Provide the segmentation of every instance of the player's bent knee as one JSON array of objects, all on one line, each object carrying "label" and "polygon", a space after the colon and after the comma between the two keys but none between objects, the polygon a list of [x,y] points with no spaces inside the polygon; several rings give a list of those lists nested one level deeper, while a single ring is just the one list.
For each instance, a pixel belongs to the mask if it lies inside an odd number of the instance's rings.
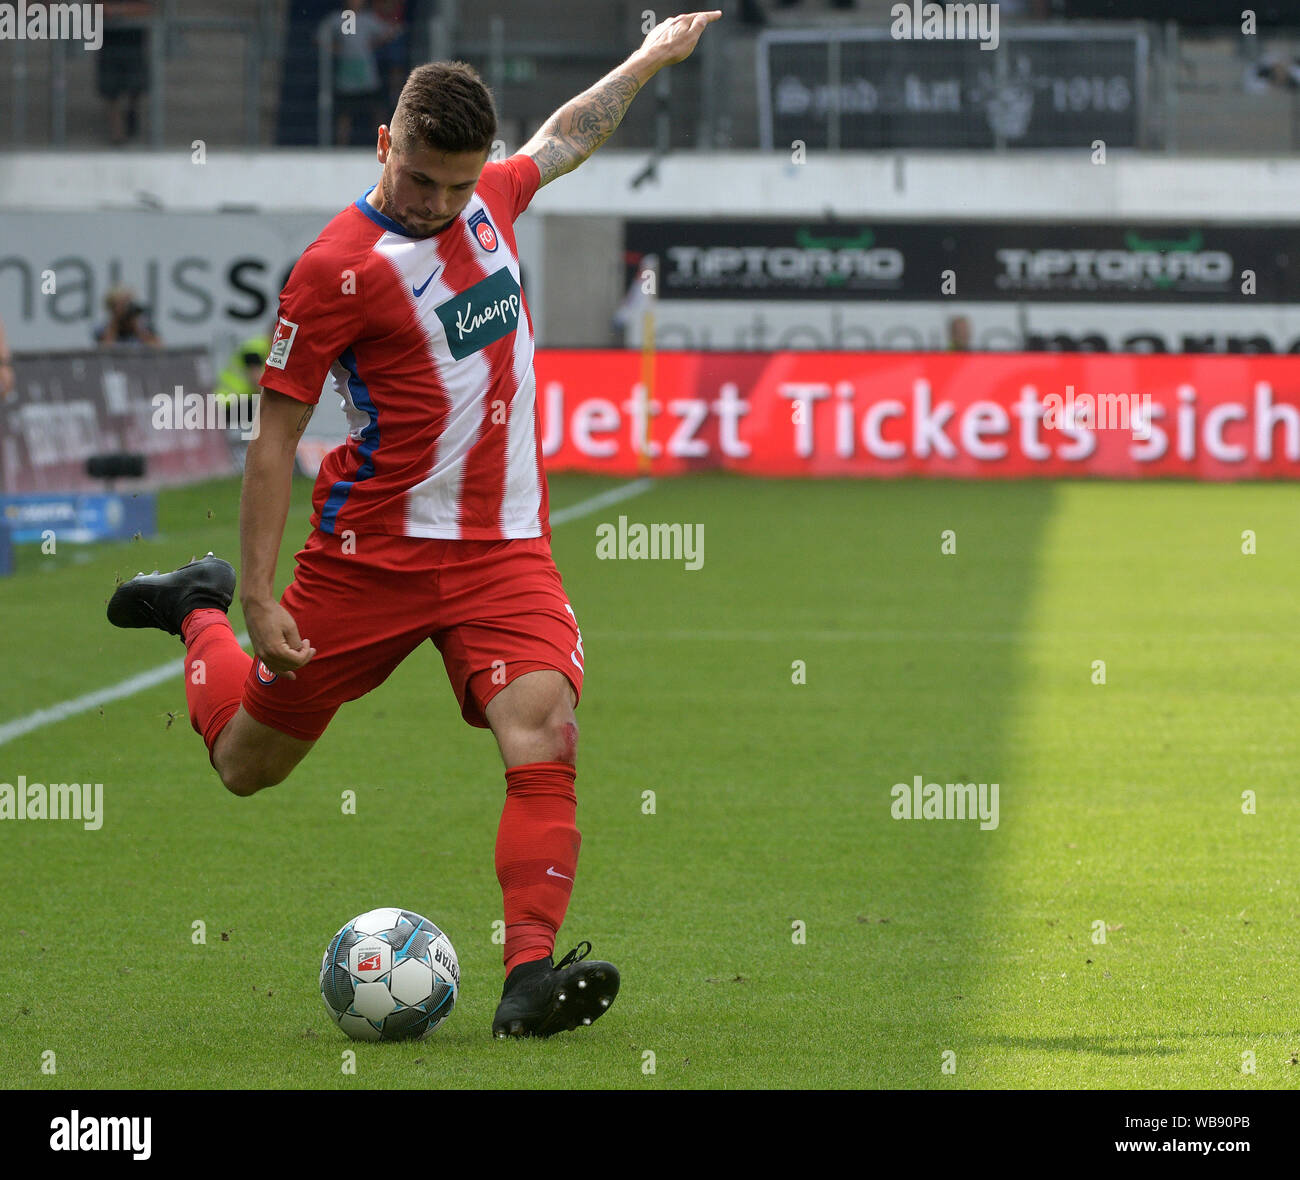
[{"label": "player's bent knee", "polygon": [[267,763],[246,759],[233,764],[224,764],[219,767],[219,773],[224,785],[233,795],[247,797],[283,782],[292,771],[293,766],[273,766]]},{"label": "player's bent knee", "polygon": [[575,765],[579,733],[579,729],[571,708],[567,712],[567,717],[561,717],[553,723],[552,734],[557,750],[557,756],[555,760]]},{"label": "player's bent knee", "polygon": [[579,730],[573,710],[566,701],[559,705],[526,735],[543,752],[542,759],[576,765]]},{"label": "player's bent knee", "polygon": [[579,729],[571,709],[566,706],[532,723],[524,723],[499,727],[498,739],[508,766],[512,766],[535,762],[561,762],[576,766]]},{"label": "player's bent knee", "polygon": [[228,791],[239,797],[249,797],[268,787],[278,785],[287,776],[268,774],[256,768],[236,767],[221,771],[221,778]]},{"label": "player's bent knee", "polygon": [[226,788],[234,795],[247,797],[283,782],[315,743],[291,739],[251,719],[241,711],[218,739],[213,762]]},{"label": "player's bent knee", "polygon": [[532,672],[514,681],[487,705],[485,712],[508,768],[535,762],[563,762],[575,766],[579,732],[574,711],[575,695],[568,681],[558,672]]},{"label": "player's bent knee", "polygon": [[576,752],[579,732],[568,684],[564,682],[561,690],[556,692],[533,720],[533,726],[536,736],[554,746],[557,753],[556,760],[573,762]]}]

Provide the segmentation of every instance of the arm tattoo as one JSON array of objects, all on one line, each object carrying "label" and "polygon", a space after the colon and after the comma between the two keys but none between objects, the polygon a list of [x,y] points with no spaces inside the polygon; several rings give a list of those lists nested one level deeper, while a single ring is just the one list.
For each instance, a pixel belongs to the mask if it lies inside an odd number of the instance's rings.
[{"label": "arm tattoo", "polygon": [[558,110],[539,131],[526,150],[537,164],[544,184],[571,171],[593,154],[616,130],[642,85],[632,74],[615,72]]},{"label": "arm tattoo", "polygon": [[308,406],[304,411],[296,427],[296,433],[300,434],[304,431],[314,412],[314,406]]}]

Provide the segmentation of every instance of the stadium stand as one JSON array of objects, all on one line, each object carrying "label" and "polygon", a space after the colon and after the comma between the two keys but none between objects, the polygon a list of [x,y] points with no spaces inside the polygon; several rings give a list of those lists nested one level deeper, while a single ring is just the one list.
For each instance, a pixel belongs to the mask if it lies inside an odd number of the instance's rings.
[{"label": "stadium stand", "polygon": [[[316,146],[333,138],[320,80],[321,53],[314,33],[341,6],[338,0],[136,0],[128,6],[146,37],[151,85],[142,99],[136,145],[156,148],[187,146]],[[1079,22],[1142,20],[1149,40],[1145,146],[1179,151],[1288,152],[1300,147],[1300,89],[1286,82],[1285,66],[1273,77],[1266,64],[1295,57],[1300,13],[1279,3],[1257,5],[1258,35],[1241,34],[1241,5],[1216,0],[1192,6],[1157,0],[1009,0],[1000,6],[1003,26],[1037,24],[1083,29]],[[514,0],[411,0],[406,6],[411,59],[457,56],[477,65],[497,93],[506,143],[519,144],[553,109],[618,61],[639,35],[645,6],[642,0],[577,0],[525,6]],[[654,149],[751,149],[759,146],[758,46],[763,35],[790,30],[888,28],[892,0],[859,0],[849,8],[828,0],[717,0],[729,15],[697,56],[658,85],[650,101],[636,104],[620,132],[621,146]],[[94,55],[66,43],[4,41],[0,51],[0,147],[109,147],[108,111],[97,89]]]}]

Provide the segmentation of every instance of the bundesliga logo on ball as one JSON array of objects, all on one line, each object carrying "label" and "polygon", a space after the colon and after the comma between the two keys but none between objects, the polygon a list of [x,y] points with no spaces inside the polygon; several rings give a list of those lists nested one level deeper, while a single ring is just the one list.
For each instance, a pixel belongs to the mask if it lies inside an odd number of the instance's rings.
[{"label": "bundesliga logo on ball", "polygon": [[388,1041],[420,1039],[432,1033],[454,1009],[459,987],[459,962],[449,939],[437,926],[417,914],[396,908],[381,908],[362,914],[344,926],[332,939],[322,961],[320,983],[323,1000],[340,1028],[355,1040]]}]

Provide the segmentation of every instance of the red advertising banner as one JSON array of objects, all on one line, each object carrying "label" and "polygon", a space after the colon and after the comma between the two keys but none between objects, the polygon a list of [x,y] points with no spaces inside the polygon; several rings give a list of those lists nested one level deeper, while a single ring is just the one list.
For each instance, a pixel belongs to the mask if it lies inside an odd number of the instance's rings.
[{"label": "red advertising banner", "polygon": [[1300,357],[1019,353],[661,353],[655,359],[652,398],[645,397],[640,352],[540,350],[536,356],[537,396],[548,470],[631,475],[644,471],[641,442],[648,437],[651,475],[717,468],[774,476],[1022,478],[1029,477],[1187,478],[1204,480],[1281,479],[1300,477]]}]

